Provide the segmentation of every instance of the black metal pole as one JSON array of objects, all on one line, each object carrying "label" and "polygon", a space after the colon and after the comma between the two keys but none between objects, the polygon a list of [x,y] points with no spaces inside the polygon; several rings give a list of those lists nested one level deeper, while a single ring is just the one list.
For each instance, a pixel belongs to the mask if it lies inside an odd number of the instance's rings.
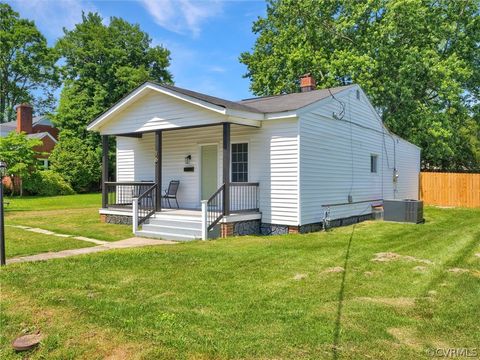
[{"label": "black metal pole", "polygon": [[4,177],[0,176],[0,233],[1,231],[0,238],[0,266],[4,266],[6,264],[5,245],[5,237],[4,218],[4,204],[3,197],[4,199],[3,190],[3,178]]},{"label": "black metal pole", "polygon": [[155,182],[157,186],[156,207],[156,211],[161,211],[161,205],[162,195],[161,191],[162,183],[162,131],[155,131],[155,148],[156,152],[155,159]]},{"label": "black metal pole", "polygon": [[224,185],[223,208],[223,215],[230,215],[230,123],[223,123],[223,181]]},{"label": "black metal pole", "polygon": [[109,163],[108,165],[109,149],[109,140],[108,135],[102,135],[102,208],[107,208],[108,204],[108,194],[107,185],[104,183],[108,182],[108,171]]}]

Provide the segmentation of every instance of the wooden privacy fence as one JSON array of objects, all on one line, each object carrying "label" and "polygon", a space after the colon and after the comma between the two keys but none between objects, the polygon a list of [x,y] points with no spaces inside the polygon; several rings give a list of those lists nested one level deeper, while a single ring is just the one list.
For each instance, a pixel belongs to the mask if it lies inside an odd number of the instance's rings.
[{"label": "wooden privacy fence", "polygon": [[420,177],[420,198],[427,204],[433,205],[467,207],[471,208],[476,207],[480,207],[480,174],[464,173],[450,173],[428,172],[421,172]]}]

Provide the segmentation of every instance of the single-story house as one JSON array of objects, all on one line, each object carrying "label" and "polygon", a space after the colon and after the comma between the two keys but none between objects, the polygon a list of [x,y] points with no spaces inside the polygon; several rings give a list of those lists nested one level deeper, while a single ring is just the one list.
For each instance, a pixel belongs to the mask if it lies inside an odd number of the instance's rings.
[{"label": "single-story house", "polygon": [[[100,212],[102,220],[109,222],[133,223],[133,231],[139,235],[181,240],[247,234],[276,234],[314,231],[322,228],[327,221],[333,225],[372,218],[372,208],[381,204],[384,199],[417,199],[420,162],[420,148],[389,132],[360,86],[355,84],[327,89],[315,89],[315,80],[308,75],[301,78],[301,92],[282,95],[253,98],[234,102],[173,86],[147,82],[130,93],[88,125],[88,130],[100,132],[103,139],[103,203]],[[112,182],[108,172],[108,146],[110,137],[116,137],[116,181]],[[171,208],[162,196],[172,180],[180,181],[175,193],[179,206],[177,210],[175,200],[170,200]]]}]

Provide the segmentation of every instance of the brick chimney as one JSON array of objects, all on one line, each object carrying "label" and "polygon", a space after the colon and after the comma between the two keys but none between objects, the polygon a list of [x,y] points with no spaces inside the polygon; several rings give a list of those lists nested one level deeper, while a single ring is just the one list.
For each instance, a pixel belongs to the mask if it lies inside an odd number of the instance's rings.
[{"label": "brick chimney", "polygon": [[309,73],[305,74],[300,77],[300,84],[301,92],[306,92],[310,91],[315,90],[316,87],[316,83],[314,77]]},{"label": "brick chimney", "polygon": [[25,103],[18,105],[16,109],[17,113],[17,133],[24,132],[30,135],[33,131],[32,126],[32,113],[33,109],[32,106],[26,103]]}]

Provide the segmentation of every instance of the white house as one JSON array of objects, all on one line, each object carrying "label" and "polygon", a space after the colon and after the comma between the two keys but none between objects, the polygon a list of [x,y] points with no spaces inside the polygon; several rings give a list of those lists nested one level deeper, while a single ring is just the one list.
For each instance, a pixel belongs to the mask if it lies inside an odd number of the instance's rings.
[{"label": "white house", "polygon": [[[99,132],[103,138],[103,203],[100,213],[105,222],[133,222],[135,232],[140,235],[185,240],[227,235],[306,232],[320,229],[327,219],[334,223],[353,222],[371,218],[372,207],[382,204],[383,199],[417,199],[421,149],[388,131],[361,88],[357,85],[315,90],[313,78],[306,76],[301,79],[303,92],[283,95],[255,98],[234,102],[171,86],[147,82],[133,91],[92,122],[87,129]],[[108,151],[109,137],[116,138],[116,182],[108,182]],[[176,209],[175,199],[170,200],[174,209],[167,209],[168,202],[156,195],[166,190],[173,179],[180,182],[176,195],[180,209]]]}]

